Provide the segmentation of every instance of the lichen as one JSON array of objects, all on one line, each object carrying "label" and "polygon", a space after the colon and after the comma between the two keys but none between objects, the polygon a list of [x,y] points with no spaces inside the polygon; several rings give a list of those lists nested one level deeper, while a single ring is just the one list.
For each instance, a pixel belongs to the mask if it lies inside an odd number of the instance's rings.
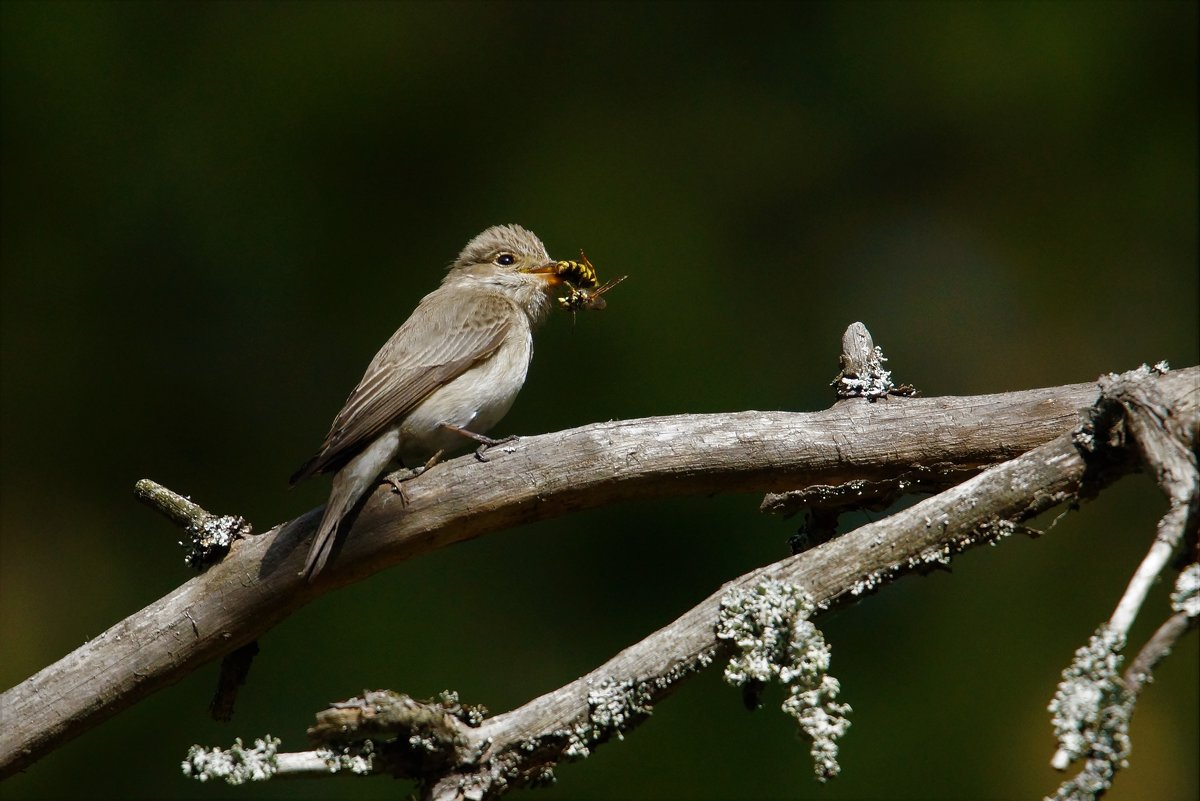
[{"label": "lichen", "polygon": [[1200,563],[1192,563],[1182,571],[1177,578],[1173,591],[1170,596],[1171,606],[1174,611],[1183,613],[1190,618],[1200,616]]},{"label": "lichen", "polygon": [[324,762],[330,773],[337,773],[345,770],[357,775],[368,775],[374,772],[374,742],[367,738],[359,743],[344,746],[339,749],[327,748],[318,749],[316,753]]},{"label": "lichen", "polygon": [[782,710],[797,721],[800,735],[809,740],[817,780],[824,781],[840,773],[837,741],[849,728],[850,705],[835,701],[840,691],[840,683],[828,674],[831,652],[822,634],[809,619],[817,607],[811,597],[796,585],[773,580],[766,580],[749,589],[733,588],[722,598],[717,631],[717,638],[732,641],[738,650],[727,665],[723,677],[736,687],[777,681],[787,687],[789,695],[782,705]]},{"label": "lichen", "polygon": [[246,520],[240,516],[230,515],[220,516],[208,514],[186,526],[187,539],[178,542],[185,550],[185,564],[190,568],[198,571],[218,562],[228,553],[233,541],[242,535],[247,529]]},{"label": "lichen", "polygon": [[888,395],[895,387],[891,379],[891,372],[883,369],[882,363],[888,360],[882,353],[882,349],[876,345],[874,349],[874,358],[868,362],[864,376],[842,373],[831,384],[836,387],[838,397],[864,397],[874,400]]},{"label": "lichen", "polygon": [[858,596],[872,592],[882,585],[889,576],[895,572],[893,568],[885,571],[874,571],[865,575],[854,582],[850,588],[851,595]]},{"label": "lichen", "polygon": [[1070,762],[1086,757],[1083,769],[1078,775],[1062,784],[1051,798],[1055,801],[1090,801],[1108,789],[1117,770],[1126,767],[1130,750],[1129,723],[1135,698],[1126,688],[1119,674],[1125,638],[1106,624],[1099,627],[1087,644],[1076,651],[1074,660],[1064,671],[1055,696],[1048,707],[1060,749],[1053,765],[1064,770]]},{"label": "lichen", "polygon": [[652,694],[649,686],[644,682],[606,678],[587,694],[588,711],[587,719],[574,727],[570,733],[564,755],[572,759],[581,759],[590,755],[590,747],[614,735],[619,739],[623,739],[623,732],[640,719],[652,713]]},{"label": "lichen", "polygon": [[231,785],[240,785],[248,781],[264,781],[270,779],[277,770],[277,753],[280,739],[268,735],[264,738],[256,739],[253,748],[246,748],[240,738],[235,739],[233,746],[228,749],[213,748],[209,749],[193,744],[181,766],[184,776],[203,782],[211,780],[222,780]]},{"label": "lichen", "polygon": [[[588,714],[586,719],[567,729],[555,733],[555,737],[565,737],[567,742],[562,752],[564,757],[570,759],[583,759],[590,755],[591,747],[614,736],[621,741],[624,733],[653,712],[653,702],[677,682],[711,664],[715,657],[716,648],[706,648],[690,658],[681,659],[659,676],[642,680],[619,679],[612,677],[605,678],[587,694]],[[521,747],[530,749],[535,746],[531,743]]]},{"label": "lichen", "polygon": [[610,731],[623,740],[623,732],[634,720],[652,713],[651,695],[641,683],[628,680],[620,681],[608,679],[598,688],[588,693],[589,719],[597,734]]},{"label": "lichen", "polygon": [[456,691],[446,689],[429,702],[440,704],[446,712],[472,728],[478,728],[486,718],[489,712],[486,706],[479,704],[462,704]]}]

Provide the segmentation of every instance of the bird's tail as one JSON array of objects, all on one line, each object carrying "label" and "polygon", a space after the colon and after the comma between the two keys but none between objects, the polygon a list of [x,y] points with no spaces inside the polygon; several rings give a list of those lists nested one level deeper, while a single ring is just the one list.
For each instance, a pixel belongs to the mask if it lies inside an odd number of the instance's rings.
[{"label": "bird's tail", "polygon": [[310,581],[322,570],[336,550],[344,522],[360,499],[374,484],[380,473],[397,454],[400,442],[398,429],[392,429],[380,436],[334,475],[329,499],[309,552],[302,574]]},{"label": "bird's tail", "polygon": [[311,582],[315,577],[325,567],[339,543],[342,524],[364,492],[370,486],[370,482],[362,482],[351,471],[335,474],[332,484],[331,493],[310,549],[301,575]]},{"label": "bird's tail", "polygon": [[333,551],[333,547],[337,539],[338,527],[341,519],[336,515],[331,513],[331,507],[327,507],[309,551],[302,574],[310,583],[325,566]]}]

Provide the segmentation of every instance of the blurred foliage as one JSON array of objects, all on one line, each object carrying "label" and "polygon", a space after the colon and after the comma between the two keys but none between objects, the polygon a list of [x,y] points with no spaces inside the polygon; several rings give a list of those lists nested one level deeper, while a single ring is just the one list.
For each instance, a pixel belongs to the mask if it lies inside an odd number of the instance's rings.
[{"label": "blurred foliage", "polygon": [[[629,273],[603,314],[558,315],[542,333],[528,385],[497,433],[543,432],[613,418],[754,408],[821,409],[845,325],[866,321],[898,377],[930,395],[992,392],[1080,381],[1165,358],[1178,367],[1197,363],[1197,6],[1194,2],[661,4],[5,2],[0,7],[2,150],[2,537],[0,541],[0,685],[12,686],[186,579],[174,530],[131,499],[134,480],[149,476],[217,511],[242,513],[262,530],[324,501],[323,479],[287,493],[285,478],[316,446],[363,367],[468,238],[494,222],[522,222],[565,259],[584,246],[604,277]],[[793,524],[756,515],[757,498],[733,496],[631,504],[517,530],[433,554],[314,603],[267,635],[231,725],[205,717],[217,669],[212,665],[77,739],[0,788],[5,797],[237,798],[395,797],[410,790],[384,778],[222,788],[186,783],[176,767],[189,745],[271,733],[300,748],[308,716],[329,701],[381,686],[426,696],[448,687],[498,712],[567,681],[678,615],[732,576],[782,556]],[[559,771],[559,785],[528,798],[1032,798],[1056,786],[1046,702],[1073,651],[1111,611],[1164,505],[1143,477],[1127,479],[1037,541],[1020,540],[958,559],[953,574],[907,579],[823,623],[854,719],[839,780],[820,787],[775,700],[752,716],[713,671],[685,687],[630,737]],[[1197,638],[1193,635],[1166,663],[1135,713],[1133,760],[1110,799],[1197,797]],[[1165,616],[1165,586],[1146,609],[1139,637]]]}]

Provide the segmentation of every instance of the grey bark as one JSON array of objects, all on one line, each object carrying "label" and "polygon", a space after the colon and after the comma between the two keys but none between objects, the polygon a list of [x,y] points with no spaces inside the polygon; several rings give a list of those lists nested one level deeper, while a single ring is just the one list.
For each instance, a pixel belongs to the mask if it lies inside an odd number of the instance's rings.
[{"label": "grey bark", "polygon": [[[604,423],[519,440],[515,445],[491,451],[486,465],[466,456],[440,465],[419,480],[406,483],[407,505],[384,484],[373,492],[354,524],[336,561],[310,585],[298,575],[321,509],[317,509],[259,535],[236,541],[226,559],[0,696],[6,722],[0,735],[0,777],[18,771],[68,740],[207,663],[252,642],[292,612],[320,595],[435,548],[519,525],[624,500],[691,494],[780,491],[859,480],[881,481],[918,468],[968,473],[1022,454],[1076,427],[1080,412],[1098,399],[1096,384],[1085,384],[975,397],[853,399],[816,413],[760,412],[662,417]],[[1173,399],[1194,393],[1200,368],[1188,368],[1163,377],[1164,392]]]}]

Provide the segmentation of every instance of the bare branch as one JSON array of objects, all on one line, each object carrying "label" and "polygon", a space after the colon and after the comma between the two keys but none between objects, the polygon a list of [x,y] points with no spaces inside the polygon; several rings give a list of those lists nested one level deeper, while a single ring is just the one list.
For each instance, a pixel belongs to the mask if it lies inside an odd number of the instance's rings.
[{"label": "bare branch", "polygon": [[179,543],[185,548],[185,563],[198,571],[221,560],[228,552],[234,540],[248,536],[252,533],[252,528],[243,517],[232,515],[218,515],[210,513],[189,499],[148,479],[142,479],[135,484],[135,497],[185,530],[188,539]]},{"label": "bare branch", "polygon": [[[1058,504],[1086,494],[1087,465],[1067,434],[1018,458],[992,468],[966,482],[881,521],[860,528],[813,549],[752,572],[728,584],[679,619],[626,650],[587,675],[516,710],[485,721],[479,729],[466,732],[469,739],[488,744],[479,763],[439,780],[432,798],[464,798],[464,788],[490,789],[497,776],[537,776],[537,769],[579,751],[581,733],[591,731],[589,695],[606,682],[634,681],[646,709],[666,696],[683,680],[725,651],[715,632],[722,597],[733,588],[747,589],[766,579],[796,584],[810,594],[819,606],[826,607],[876,589],[883,581],[936,564],[943,564],[960,551],[1001,538],[1020,522]],[[583,751],[617,733],[607,731],[583,744]],[[547,753],[547,744],[558,744]]]},{"label": "bare branch", "polygon": [[[1197,469],[1196,448],[1199,428],[1195,415],[1187,415],[1183,409],[1173,410],[1171,404],[1160,395],[1151,371],[1133,371],[1119,376],[1102,377],[1100,384],[1104,402],[1118,406],[1125,430],[1141,459],[1168,499],[1169,509],[1159,522],[1155,539],[1148,553],[1136,571],[1109,622],[1110,627],[1124,636],[1128,633],[1149,591],[1189,531],[1195,534],[1200,503],[1200,474]],[[1200,394],[1200,388],[1192,386],[1192,395]]]},{"label": "bare branch", "polygon": [[1155,668],[1171,651],[1184,634],[1200,625],[1200,617],[1178,611],[1161,624],[1123,674],[1123,681],[1128,691],[1135,695],[1149,682]]},{"label": "bare branch", "polygon": [[[730,644],[718,635],[723,599],[771,581],[801,588],[822,610],[875,589],[884,581],[935,564],[944,564],[962,550],[1001,539],[1021,522],[1051,507],[1095,492],[1087,460],[1069,432],[1017,458],[991,468],[964,483],[883,520],[862,527],[811,550],[753,571],[727,584],[686,614],[572,683],[508,712],[483,721],[477,728],[457,725],[453,749],[459,763],[434,773],[404,773],[425,782],[427,799],[488,798],[517,786],[542,780],[558,762],[585,757],[593,748],[639,724],[682,681],[730,652]],[[1101,480],[1114,480],[1119,471],[1106,470]]]},{"label": "bare branch", "polygon": [[[624,500],[692,494],[777,491],[817,484],[835,485],[858,479],[879,480],[925,465],[947,465],[956,470],[973,469],[1018,455],[1075,427],[1080,410],[1097,400],[1094,384],[986,396],[843,401],[830,410],[813,413],[758,412],[649,418],[605,423],[524,439],[482,464],[468,457],[447,462],[407,485],[407,507],[385,487],[376,490],[357,517],[338,560],[311,585],[297,576],[320,509],[259,535],[233,542],[229,557],[1,696],[7,723],[0,735],[0,776],[19,770],[64,742],[195,669],[254,640],[292,612],[322,594],[434,548],[522,524]],[[1195,385],[1198,368],[1162,376],[1164,397],[1175,400]]]},{"label": "bare branch", "polygon": [[[1175,404],[1160,394],[1158,378],[1166,369],[1165,364],[1101,378],[1102,398],[1075,439],[1083,450],[1099,455],[1107,449],[1132,450],[1158,482],[1169,502],[1168,511],[1159,521],[1155,538],[1108,622],[1100,626],[1086,645],[1078,649],[1071,664],[1066,668],[1049,708],[1059,745],[1050,762],[1056,770],[1065,770],[1074,760],[1085,760],[1081,771],[1058,787],[1054,799],[1095,799],[1108,790],[1117,771],[1124,767],[1130,749],[1129,724],[1138,695],[1152,668],[1188,626],[1188,616],[1181,610],[1159,629],[1123,677],[1118,672],[1130,631],[1149,591],[1187,535],[1195,537],[1200,480],[1195,456],[1200,420],[1197,404],[1200,388],[1193,384]],[[1195,564],[1179,576],[1176,605],[1192,603],[1181,599],[1196,595]]]}]

